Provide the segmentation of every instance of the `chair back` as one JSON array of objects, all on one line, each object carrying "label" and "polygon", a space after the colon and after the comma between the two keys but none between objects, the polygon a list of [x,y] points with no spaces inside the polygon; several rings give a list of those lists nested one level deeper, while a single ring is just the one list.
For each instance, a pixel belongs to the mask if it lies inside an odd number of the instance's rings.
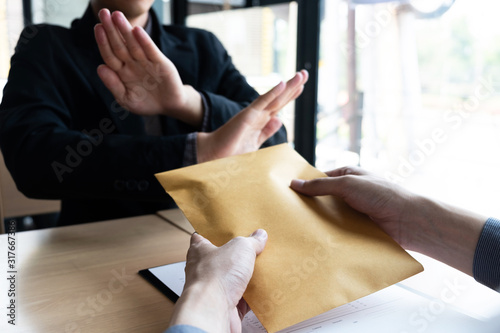
[{"label": "chair back", "polygon": [[3,155],[0,152],[0,219],[1,223],[0,231],[2,234],[6,232],[5,229],[4,219],[8,218],[26,216],[30,216],[42,214],[52,213],[60,211],[60,200],[46,200],[30,199],[23,195],[17,188],[14,181],[4,163]]}]

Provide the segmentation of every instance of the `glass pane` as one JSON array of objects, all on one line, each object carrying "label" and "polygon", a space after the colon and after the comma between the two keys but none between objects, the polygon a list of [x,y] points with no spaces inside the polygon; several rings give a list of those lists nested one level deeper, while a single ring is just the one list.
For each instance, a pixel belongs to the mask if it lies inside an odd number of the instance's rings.
[{"label": "glass pane", "polygon": [[71,22],[76,18],[81,17],[87,8],[89,1],[87,0],[32,0],[33,21],[35,24],[42,23],[46,23],[58,25],[66,27],[70,27]]},{"label": "glass pane", "polygon": [[[188,16],[187,25],[208,30],[215,34],[223,44],[230,55],[236,67],[247,79],[248,83],[260,93],[265,93],[281,80],[285,80],[292,77],[296,70],[296,40],[297,6],[295,2],[265,7],[257,7],[192,15]],[[293,142],[294,116],[294,103],[290,103],[281,113],[280,117],[287,128],[289,142]]]},{"label": "glass pane", "polygon": [[15,1],[0,0],[0,101],[3,93],[3,88],[7,81],[8,74],[10,67],[10,59],[14,52],[14,50],[23,27],[23,10],[22,1],[17,0]]},{"label": "glass pane", "polygon": [[[495,175],[500,166],[500,154],[497,146],[500,141],[499,85],[496,79],[500,74],[500,27],[495,22],[500,4],[489,0],[467,1],[456,1],[448,11],[441,11],[435,15],[422,14],[411,7],[391,3],[355,6],[356,22],[357,88],[362,114],[361,155],[350,152],[350,117],[345,108],[348,102],[346,65],[350,51],[346,48],[347,22],[347,5],[341,0],[324,1],[324,14],[321,33],[321,51],[317,161],[318,168],[327,169],[358,162],[362,166],[415,191],[488,215],[500,214],[500,207],[496,202],[500,194],[500,178]],[[422,11],[435,9],[416,7]]]},{"label": "glass pane", "polygon": [[[162,0],[162,5],[158,6],[161,7],[163,11],[163,16],[162,14],[163,20],[163,24],[167,25],[171,24],[172,20],[171,13],[171,1],[169,0]],[[160,0],[155,0],[155,5],[158,1]]]},{"label": "glass pane", "polygon": [[219,11],[224,10],[234,9],[243,7],[245,4],[245,0],[188,0],[188,15],[193,15]]},{"label": "glass pane", "polygon": [[357,164],[358,156],[348,151],[349,145],[349,125],[347,121],[346,108],[348,103],[347,82],[347,60],[344,54],[346,48],[347,4],[344,0],[322,1],[322,16],[320,28],[320,57],[318,75],[318,104],[317,127],[316,166],[321,170],[329,170],[339,165],[352,164]]}]

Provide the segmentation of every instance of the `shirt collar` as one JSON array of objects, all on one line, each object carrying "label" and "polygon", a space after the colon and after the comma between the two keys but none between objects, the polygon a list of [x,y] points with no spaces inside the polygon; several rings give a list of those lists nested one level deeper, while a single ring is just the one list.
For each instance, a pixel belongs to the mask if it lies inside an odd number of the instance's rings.
[{"label": "shirt collar", "polygon": [[151,36],[153,31],[153,21],[150,13],[148,16],[148,19],[144,28],[147,34]]}]

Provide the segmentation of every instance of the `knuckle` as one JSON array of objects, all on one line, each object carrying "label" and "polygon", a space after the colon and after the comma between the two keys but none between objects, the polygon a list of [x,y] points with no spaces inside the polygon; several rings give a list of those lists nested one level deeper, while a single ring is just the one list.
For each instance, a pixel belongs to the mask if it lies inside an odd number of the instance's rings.
[{"label": "knuckle", "polygon": [[236,245],[243,248],[246,247],[251,247],[252,245],[250,239],[246,237],[239,236],[235,238],[234,237],[234,241]]},{"label": "knuckle", "polygon": [[341,168],[341,174],[346,176],[354,174],[356,171],[354,167],[350,166],[346,166]]}]

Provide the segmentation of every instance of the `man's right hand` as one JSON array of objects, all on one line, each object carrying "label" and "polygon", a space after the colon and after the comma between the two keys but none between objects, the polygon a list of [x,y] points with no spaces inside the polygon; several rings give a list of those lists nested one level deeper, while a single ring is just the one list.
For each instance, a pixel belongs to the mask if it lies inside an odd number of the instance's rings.
[{"label": "man's right hand", "polygon": [[311,196],[333,195],[341,198],[354,209],[367,215],[378,224],[393,238],[402,246],[406,248],[411,247],[411,242],[408,238],[408,234],[413,235],[411,227],[402,226],[402,221],[409,221],[417,216],[418,210],[416,196],[403,188],[382,178],[367,172],[360,168],[354,167],[343,167],[326,173],[328,177],[315,179],[307,181],[299,180],[293,180],[290,187],[300,193]]},{"label": "man's right hand", "polygon": [[441,261],[472,276],[473,259],[477,243],[486,220],[484,216],[424,197],[410,192],[399,186],[356,167],[346,167],[327,172],[328,177],[305,181],[301,180],[293,180],[290,187],[300,193],[311,196],[332,195],[342,198],[352,208],[367,215],[404,248],[422,253]]},{"label": "man's right hand", "polygon": [[216,247],[208,240],[196,233],[192,235],[190,248],[187,255],[186,270],[186,279],[184,289],[172,315],[170,325],[191,325],[209,332],[242,332],[241,322],[246,313],[250,310],[248,305],[242,297],[253,274],[256,258],[263,250],[268,238],[267,233],[260,228],[248,237],[237,237],[220,247]]}]

